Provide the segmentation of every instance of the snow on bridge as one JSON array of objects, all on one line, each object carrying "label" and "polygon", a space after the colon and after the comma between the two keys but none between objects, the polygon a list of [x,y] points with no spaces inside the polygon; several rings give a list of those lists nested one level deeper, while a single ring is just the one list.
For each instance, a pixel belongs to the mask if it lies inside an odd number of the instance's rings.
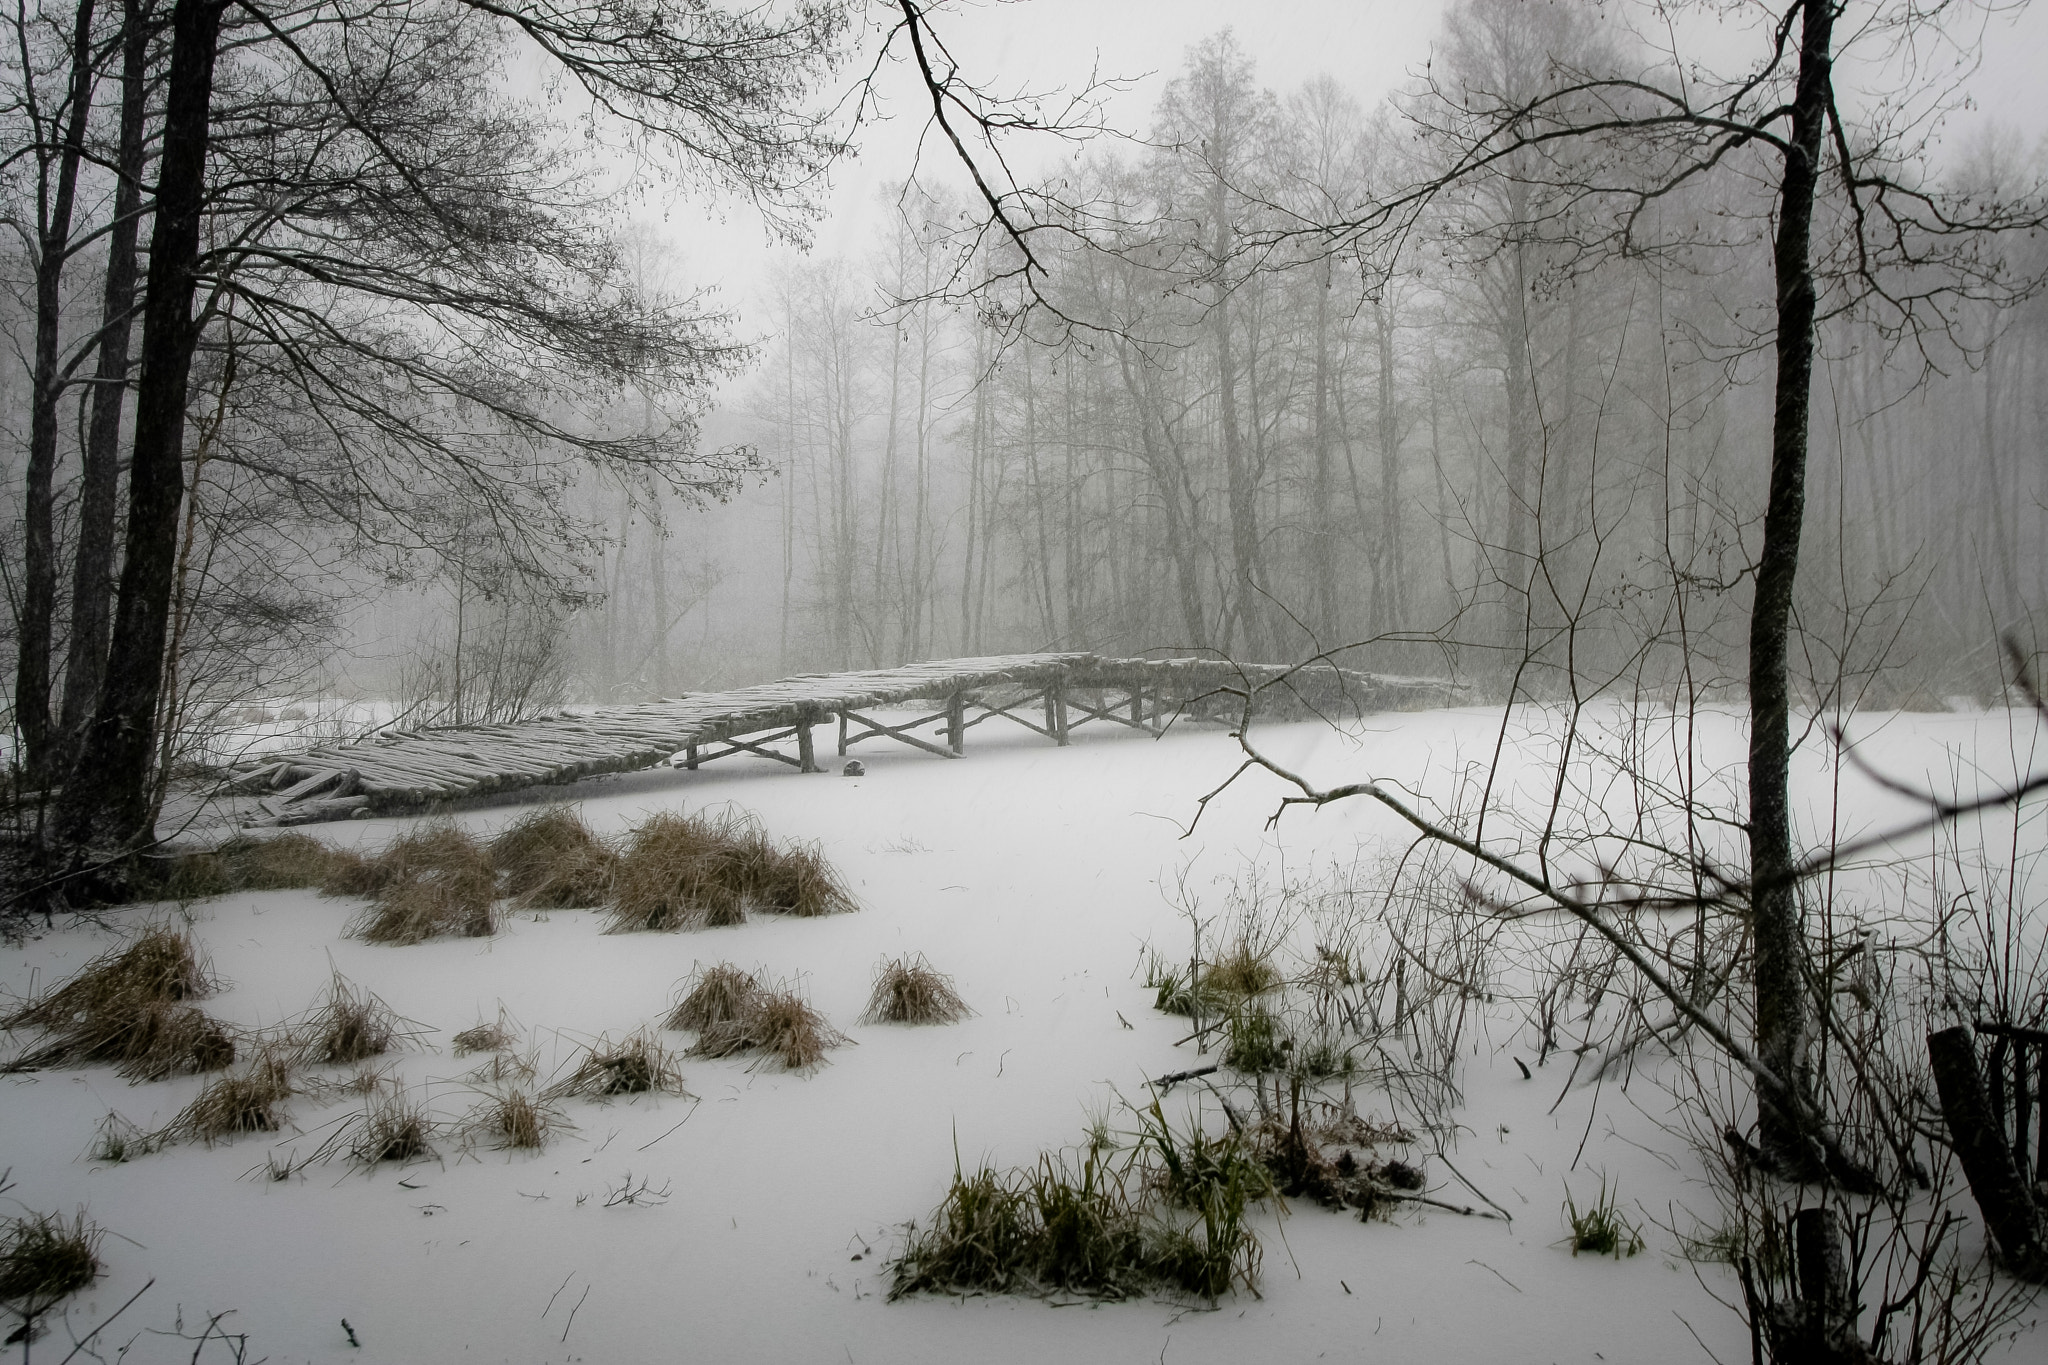
[{"label": "snow on bridge", "polygon": [[[295,824],[425,808],[448,800],[674,763],[692,768],[717,758],[749,754],[816,772],[814,726],[836,720],[838,753],[866,739],[891,739],[950,760],[964,755],[969,728],[994,718],[1008,719],[1064,746],[1070,731],[1094,720],[1155,732],[1182,711],[1237,715],[1247,694],[1258,713],[1350,715],[1443,704],[1456,698],[1456,685],[1437,680],[1372,675],[1320,664],[1285,667],[1195,659],[1108,659],[1089,653],[1040,653],[924,662],[878,670],[807,675],[732,690],[510,723],[383,732],[361,741],[315,748],[237,767],[229,780],[241,790],[259,792],[269,823]],[[920,700],[938,706],[934,713],[909,720],[884,720],[867,713]],[[911,733],[937,723],[934,739]],[[794,756],[777,746],[795,740]]]}]

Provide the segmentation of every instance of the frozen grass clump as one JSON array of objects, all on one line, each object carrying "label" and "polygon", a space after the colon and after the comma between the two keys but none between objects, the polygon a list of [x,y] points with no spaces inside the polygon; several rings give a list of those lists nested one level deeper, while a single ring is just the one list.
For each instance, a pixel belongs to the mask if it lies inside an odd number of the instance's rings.
[{"label": "frozen grass clump", "polygon": [[584,1049],[570,1073],[552,1082],[539,1096],[541,1103],[552,1104],[568,1098],[606,1099],[641,1094],[686,1094],[676,1054],[645,1029],[615,1044],[603,1036]]},{"label": "frozen grass clump", "polygon": [[334,851],[314,837],[295,830],[264,838],[241,834],[213,850],[183,855],[175,859],[163,887],[166,897],[184,900],[248,891],[319,887],[356,855]]},{"label": "frozen grass clump", "polygon": [[703,1031],[738,1019],[747,1003],[759,987],[755,976],[728,962],[695,971],[680,987],[677,1001],[664,1022],[664,1027],[674,1030]]},{"label": "frozen grass clump", "polygon": [[237,1043],[227,1027],[188,1002],[210,995],[217,987],[186,931],[153,925],[124,948],[102,954],[48,994],[0,1018],[0,1027],[42,1029],[47,1041],[8,1064],[5,1070],[22,1071],[57,1065],[113,1064],[129,1080],[146,1080],[218,1070],[234,1062]]},{"label": "frozen grass clump", "polygon": [[825,1052],[851,1041],[835,1029],[788,984],[770,988],[728,963],[700,972],[668,1017],[669,1027],[697,1029],[699,1037],[690,1054],[717,1058],[754,1053],[759,1061],[774,1061],[787,1071],[809,1071],[823,1062]]},{"label": "frozen grass clump", "polygon": [[152,1147],[175,1141],[201,1141],[208,1145],[246,1133],[278,1131],[284,1120],[279,1107],[294,1092],[289,1058],[278,1048],[261,1049],[242,1072],[213,1080],[160,1132],[150,1135],[146,1142]]},{"label": "frozen grass clump", "polygon": [[436,1156],[431,1140],[436,1127],[423,1102],[402,1093],[372,1094],[355,1130],[349,1156],[359,1164],[370,1166],[385,1162],[406,1163]]},{"label": "frozen grass clump", "polygon": [[384,1054],[419,1031],[417,1026],[399,1016],[380,998],[335,972],[325,999],[289,1031],[296,1065],[347,1066]]},{"label": "frozen grass clump", "polygon": [[743,923],[746,917],[741,845],[751,826],[743,815],[662,812],[632,831],[617,868],[607,932],[723,927]]},{"label": "frozen grass clump", "polygon": [[710,928],[742,924],[750,913],[777,913],[809,918],[856,909],[851,893],[814,845],[775,843],[745,813],[729,810],[718,813],[658,813],[632,832],[621,855],[613,885],[608,932]]},{"label": "frozen grass clump", "polygon": [[886,960],[878,969],[872,995],[858,1022],[924,1025],[956,1023],[973,1013],[956,992],[951,978],[933,968],[921,953]]},{"label": "frozen grass clump", "polygon": [[[101,1272],[99,1250],[103,1233],[80,1212],[68,1220],[57,1214],[26,1213],[0,1222],[0,1297],[25,1319],[31,1320],[67,1296],[89,1286]],[[27,1359],[27,1346],[24,1342],[23,1359]]]},{"label": "frozen grass clump", "polygon": [[497,888],[489,857],[472,836],[451,822],[437,821],[400,837],[378,860],[371,906],[350,926],[349,934],[373,943],[408,945],[443,936],[485,937],[497,931],[494,909]]},{"label": "frozen grass clump", "polygon": [[744,876],[743,891],[752,906],[761,911],[805,918],[850,912],[857,908],[852,895],[816,845],[794,842],[775,844],[757,830],[749,830],[740,854]]},{"label": "frozen grass clump", "polygon": [[530,811],[493,839],[488,847],[489,860],[503,882],[503,889],[521,909],[581,908],[602,905],[611,894],[619,860],[617,853],[597,836],[574,809],[559,804]]},{"label": "frozen grass clump", "polygon": [[1209,994],[1246,999],[1272,992],[1282,984],[1281,973],[1273,966],[1271,948],[1263,949],[1246,938],[1240,938],[1203,969],[1201,980],[1202,989]]},{"label": "frozen grass clump", "polygon": [[497,1150],[542,1150],[557,1130],[565,1125],[560,1113],[550,1104],[522,1090],[513,1090],[503,1094],[489,1096],[472,1109],[459,1126],[465,1141],[486,1143]]},{"label": "frozen grass clump", "polygon": [[892,1266],[891,1299],[917,1292],[1063,1294],[1113,1301],[1156,1290],[1214,1301],[1238,1284],[1255,1292],[1263,1254],[1248,1219],[1253,1205],[1275,1193],[1262,1166],[1242,1151],[1235,1138],[1217,1142],[1175,1135],[1161,1119],[1143,1130],[1138,1146],[1123,1154],[1091,1144],[1076,1154],[1043,1153],[1035,1166],[1000,1173],[986,1166],[970,1176],[957,1163],[951,1185],[936,1210],[911,1232]]}]

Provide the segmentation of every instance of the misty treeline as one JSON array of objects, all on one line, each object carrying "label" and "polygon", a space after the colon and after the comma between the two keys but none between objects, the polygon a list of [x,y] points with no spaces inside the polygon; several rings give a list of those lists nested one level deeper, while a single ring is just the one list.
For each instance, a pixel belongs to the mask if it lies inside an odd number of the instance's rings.
[{"label": "misty treeline", "polygon": [[[752,383],[753,438],[782,474],[762,495],[779,517],[723,562],[752,586],[751,672],[868,666],[925,656],[1034,649],[1195,650],[1284,661],[1363,641],[1343,662],[1555,694],[1640,669],[1738,690],[1771,455],[1774,176],[1736,151],[1724,173],[1684,179],[1646,205],[1629,250],[1548,164],[1580,155],[1594,179],[1629,151],[1612,135],[1595,151],[1562,146],[1448,180],[1490,101],[1534,98],[1585,72],[1624,72],[1652,60],[1600,5],[1469,0],[1449,12],[1424,78],[1370,107],[1330,77],[1271,92],[1228,32],[1192,45],[1137,143],[1090,147],[1058,167],[1040,201],[1030,291],[1019,247],[969,206],[911,184],[889,199],[889,224],[866,248],[789,265],[760,319],[782,333]],[[1931,330],[1867,308],[1841,315],[1851,288],[1822,288],[1795,659],[1803,696],[1898,703],[2000,694],[2002,630],[2030,642],[2047,585],[2048,306],[2013,293],[1970,301],[1981,259],[1954,267],[1960,302]],[[2040,147],[1982,129],[1937,150],[1941,187],[1991,201],[2037,183]],[[1315,228],[1443,178],[1392,254],[1349,258]],[[1990,248],[2016,277],[2048,264],[2048,242],[2017,235]],[[1821,185],[1821,233],[1851,211],[1836,185]],[[1822,246],[1820,276],[1854,265]],[[1645,129],[1644,160],[1665,156]]]}]

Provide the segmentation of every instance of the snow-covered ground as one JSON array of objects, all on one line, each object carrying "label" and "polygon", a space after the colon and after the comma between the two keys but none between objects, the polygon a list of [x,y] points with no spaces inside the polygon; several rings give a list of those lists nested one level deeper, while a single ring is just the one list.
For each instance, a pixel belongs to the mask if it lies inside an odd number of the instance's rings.
[{"label": "snow-covered ground", "polygon": [[[312,1005],[336,969],[426,1028],[421,1047],[398,1055],[398,1072],[452,1119],[474,1102],[449,1038],[505,1007],[539,1045],[544,1071],[599,1032],[617,1036],[658,1019],[692,965],[726,961],[801,980],[810,1000],[856,1041],[810,1077],[747,1069],[746,1060],[685,1062],[689,1098],[570,1104],[575,1129],[538,1156],[463,1151],[445,1139],[441,1161],[363,1171],[337,1160],[278,1183],[263,1178],[268,1139],[173,1148],[116,1166],[87,1157],[109,1110],[147,1128],[165,1123],[200,1087],[197,1079],[128,1086],[104,1069],[0,1079],[0,1159],[26,1208],[85,1211],[106,1229],[106,1274],[34,1353],[50,1361],[153,1278],[154,1284],[94,1345],[106,1360],[191,1360],[193,1344],[143,1329],[198,1328],[213,1314],[248,1339],[247,1359],[285,1362],[596,1361],[952,1362],[1357,1360],[1510,1362],[1747,1359],[1731,1275],[1681,1258],[1675,1236],[1716,1218],[1697,1160],[1669,1131],[1675,1102],[1646,1067],[1627,1084],[1568,1088],[1558,1060],[1524,1081],[1512,1054],[1532,1054],[1519,1017],[1500,1006],[1472,1033],[1451,1163],[1515,1221],[1408,1212],[1370,1223],[1298,1203],[1283,1223],[1262,1214],[1263,1281],[1214,1309],[1155,1300],[1070,1308],[1012,1298],[886,1300],[886,1264],[905,1221],[930,1212],[959,1158],[1008,1166],[1081,1139],[1091,1114],[1144,1095],[1146,1078],[1199,1064],[1183,1020],[1155,1013],[1138,964],[1146,945],[1185,959],[1189,932],[1175,895],[1215,896],[1254,859],[1273,869],[1365,857],[1402,836],[1385,813],[1360,802],[1293,814],[1267,832],[1277,785],[1250,779],[1213,803],[1190,838],[1196,800],[1238,765],[1238,750],[1218,728],[1178,728],[1162,740],[1090,727],[1066,750],[980,726],[962,763],[870,744],[865,777],[804,776],[751,759],[591,782],[570,791],[600,833],[623,832],[653,811],[734,801],[779,836],[818,840],[861,897],[859,914],[689,933],[605,936],[593,911],[510,916],[497,938],[378,948],[342,936],[359,903],[299,891],[228,896],[185,911],[227,988],[205,1008],[246,1027],[275,1025]],[[1269,751],[1321,780],[1373,775],[1435,780],[1491,755],[1497,712],[1460,711],[1381,717],[1352,737],[1309,723],[1265,728]],[[1888,770],[1910,779],[2011,762],[2010,734],[2032,743],[2032,721],[1998,713],[1859,721],[1880,734]],[[977,1016],[955,1027],[858,1027],[877,961],[916,950],[954,977]],[[0,950],[0,987],[19,997],[69,974],[131,925],[176,909],[140,907]],[[1569,1253],[1561,1211],[1568,1190],[1583,1206],[1605,1181],[1647,1236],[1647,1252],[1622,1262]],[[276,1152],[307,1157],[354,1105],[296,1098]],[[321,837],[375,850],[407,822],[374,820],[311,828]],[[1865,825],[1912,811],[1850,775],[1851,804]],[[521,812],[506,804],[457,817],[487,835]],[[646,1181],[668,1199],[605,1207],[610,1192]],[[1440,1159],[1428,1176],[1447,1200],[1474,1202]],[[1395,1119],[1383,1097],[1359,1092],[1361,1114]],[[1825,774],[1806,773],[1812,803],[1829,799]],[[1731,760],[1740,736],[1730,720],[1717,741]]]}]

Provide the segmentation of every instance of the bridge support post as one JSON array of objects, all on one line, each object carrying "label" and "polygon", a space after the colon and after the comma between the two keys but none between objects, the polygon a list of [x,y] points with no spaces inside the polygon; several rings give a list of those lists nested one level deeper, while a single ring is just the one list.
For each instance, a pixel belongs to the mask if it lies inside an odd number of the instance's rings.
[{"label": "bridge support post", "polygon": [[947,730],[950,750],[957,754],[964,754],[965,730],[965,698],[963,694],[955,693],[947,698]]},{"label": "bridge support post", "polygon": [[848,722],[846,713],[843,709],[838,715],[837,753],[840,757],[844,757],[848,750]]},{"label": "bridge support post", "polygon": [[812,734],[813,716],[806,714],[797,719],[796,734],[798,742],[800,772],[813,773],[821,771],[816,762]]},{"label": "bridge support post", "polygon": [[1063,684],[1057,686],[1048,694],[1051,701],[1050,711],[1052,718],[1051,727],[1055,734],[1057,746],[1066,747],[1069,743],[1069,732],[1067,706]]},{"label": "bridge support post", "polygon": [[1145,720],[1144,709],[1144,692],[1142,683],[1134,683],[1130,689],[1129,698],[1130,718],[1134,723],[1143,724]]},{"label": "bridge support post", "polygon": [[685,767],[689,770],[697,770],[699,766],[699,749],[697,743],[691,743],[686,746],[686,756]]}]

